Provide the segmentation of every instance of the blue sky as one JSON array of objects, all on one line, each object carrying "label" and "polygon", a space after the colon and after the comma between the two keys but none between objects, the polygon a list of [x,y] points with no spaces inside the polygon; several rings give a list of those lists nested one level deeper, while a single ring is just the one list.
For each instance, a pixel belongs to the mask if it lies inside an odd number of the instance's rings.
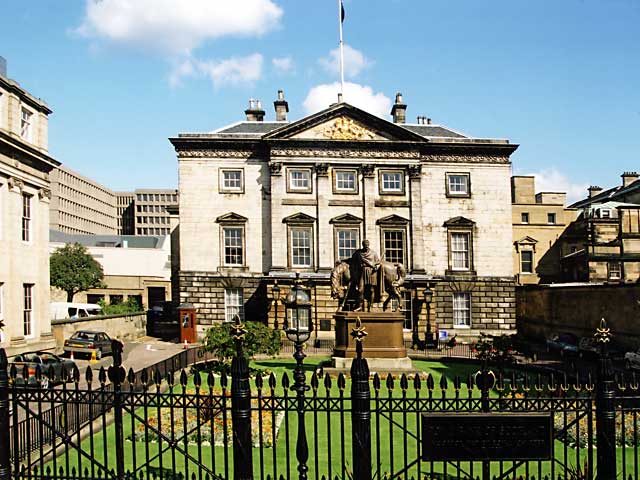
[{"label": "blue sky", "polygon": [[[290,119],[296,119],[331,102],[339,76],[331,53],[338,45],[337,0],[25,0],[5,2],[0,20],[0,55],[7,59],[9,76],[50,105],[50,153],[67,166],[116,190],[177,186],[177,161],[167,138],[181,132],[205,132],[242,119],[250,97],[261,99],[270,120],[274,118],[272,103],[281,87],[290,105]],[[388,118],[388,108],[397,90],[403,92],[410,122],[419,114],[472,136],[506,138],[521,145],[512,158],[514,174],[538,174],[538,190],[564,189],[576,200],[590,183],[607,187],[619,184],[621,172],[640,169],[640,0],[345,0],[344,38],[347,45],[347,100]]]}]

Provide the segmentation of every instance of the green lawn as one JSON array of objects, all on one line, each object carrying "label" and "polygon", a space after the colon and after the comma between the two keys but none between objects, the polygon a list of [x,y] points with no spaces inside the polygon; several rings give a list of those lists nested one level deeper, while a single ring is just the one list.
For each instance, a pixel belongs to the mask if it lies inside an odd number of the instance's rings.
[{"label": "green lawn", "polygon": [[[230,428],[225,439],[224,422],[219,418],[213,421],[213,431],[218,433],[220,445],[216,446],[196,434],[192,434],[188,442],[181,438],[170,448],[170,439],[158,439],[141,421],[126,413],[124,420],[125,452],[125,469],[139,473],[181,472],[190,478],[193,473],[200,480],[210,471],[224,476],[227,468],[232,478],[233,465]],[[304,416],[309,446],[309,479],[322,475],[344,477],[351,469],[351,414],[339,411],[341,405],[349,405],[350,383],[346,378],[344,390],[339,388],[337,378],[332,378],[331,388],[326,390],[322,381],[316,395],[308,391],[306,400],[312,404]],[[376,472],[397,472],[417,458],[418,446],[416,436],[420,413],[375,413],[375,399],[372,403],[372,458]],[[274,418],[271,403],[265,402],[263,415],[254,414],[254,425],[263,422],[263,440],[270,445],[253,449],[254,471],[257,479],[270,474],[272,478],[282,474],[286,479],[297,476],[296,445],[298,426],[298,419],[295,410],[283,415],[277,433],[275,449],[270,446],[271,422]],[[439,385],[442,375],[447,378],[446,398],[455,398],[454,377],[459,376],[464,380],[458,398],[467,399],[466,377],[478,371],[478,366],[465,363],[445,363],[429,361],[413,361],[418,370],[433,374],[435,386],[432,398],[441,399],[442,395]],[[278,397],[293,401],[296,393],[285,391],[280,380],[286,371],[292,384],[293,359],[272,359],[252,362],[252,367],[265,371],[262,396],[271,397],[267,376],[272,372],[278,378],[274,393]],[[160,407],[135,408],[135,415],[145,418],[150,416],[159,417],[161,426],[171,424],[181,430],[181,424],[198,423],[198,405],[186,403],[188,408],[169,409]],[[528,473],[534,476],[564,473],[563,465],[575,466],[584,463],[586,450],[580,450],[581,460],[576,459],[576,450],[555,441],[555,456],[558,460],[552,473],[551,462],[542,462],[539,473],[537,463],[530,462]],[[458,466],[466,474],[481,475],[480,463],[466,464],[418,463],[407,472],[409,476],[432,474],[439,478],[455,474]],[[96,461],[107,464],[109,469],[115,468],[114,428],[111,426],[93,436],[93,456]],[[379,396],[380,402],[403,398],[416,398],[411,379],[407,391],[403,392],[396,377],[393,391],[389,392],[383,378]],[[56,467],[68,465],[79,467],[83,471],[90,462],[72,450],[68,458],[63,455],[56,458]],[[173,387],[174,402],[188,402],[194,396],[183,394],[182,386]],[[633,471],[638,461],[629,448],[625,460],[628,473]],[[308,384],[310,374],[323,359],[311,358],[306,361]],[[161,400],[171,396],[170,392],[149,396],[150,400]],[[419,398],[428,398],[426,384],[423,379]],[[501,473],[501,465],[497,462],[492,464],[492,474]],[[186,392],[195,392],[192,376],[186,387]],[[513,464],[504,462],[502,471],[506,472]],[[200,391],[209,392],[205,378]],[[527,474],[526,466],[521,466],[516,473]],[[86,439],[82,445],[88,452],[90,439]],[[103,454],[105,442],[108,446],[106,463]],[[215,393],[220,392],[220,382],[216,380]],[[134,430],[138,435],[138,441],[132,441]],[[253,380],[252,389],[257,394]],[[164,454],[157,455],[161,448]]]}]

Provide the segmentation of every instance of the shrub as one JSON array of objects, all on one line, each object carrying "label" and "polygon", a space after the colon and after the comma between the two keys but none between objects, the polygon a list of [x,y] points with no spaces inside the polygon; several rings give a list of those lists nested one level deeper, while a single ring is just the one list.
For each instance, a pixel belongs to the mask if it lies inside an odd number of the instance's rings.
[{"label": "shrub", "polygon": [[[248,321],[244,324],[247,331],[242,343],[244,352],[249,358],[259,354],[274,356],[279,353],[281,346],[281,339],[280,332],[272,329],[259,322]],[[214,353],[220,362],[226,363],[235,355],[236,351],[235,342],[232,336],[231,330],[234,324],[225,322],[211,327],[207,330],[203,347],[205,351]]]},{"label": "shrub", "polygon": [[107,304],[104,300],[100,300],[98,303],[101,307],[104,315],[114,315],[132,313],[141,312],[142,308],[138,302],[135,298],[129,297],[125,302],[116,304]]}]

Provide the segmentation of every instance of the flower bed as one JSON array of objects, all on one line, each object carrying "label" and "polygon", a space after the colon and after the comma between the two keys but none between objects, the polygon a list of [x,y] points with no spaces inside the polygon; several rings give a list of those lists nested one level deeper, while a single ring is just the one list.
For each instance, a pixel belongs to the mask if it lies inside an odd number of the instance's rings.
[{"label": "flower bed", "polygon": [[[133,433],[127,436],[127,440],[139,442],[156,442],[160,441],[159,431],[162,436],[162,441],[173,440],[183,443],[186,432],[188,445],[206,445],[223,446],[228,445],[232,438],[232,426],[231,411],[229,410],[225,419],[221,412],[207,406],[206,397],[199,408],[185,408],[177,404],[174,408],[172,419],[172,407],[161,408],[158,416],[158,411],[150,412],[146,422],[137,425]],[[254,399],[252,403],[251,421],[252,429],[252,442],[255,447],[260,446],[260,439],[262,435],[262,445],[267,448],[272,447],[274,443],[274,432],[276,439],[285,412],[257,411],[257,404]],[[194,394],[189,390],[187,394]],[[260,422],[262,428],[260,433]]]}]

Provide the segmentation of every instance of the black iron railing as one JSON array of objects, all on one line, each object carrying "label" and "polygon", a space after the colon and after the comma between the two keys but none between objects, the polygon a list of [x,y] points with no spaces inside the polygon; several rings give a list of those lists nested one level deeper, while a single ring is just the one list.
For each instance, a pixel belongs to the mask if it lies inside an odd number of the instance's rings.
[{"label": "black iron railing", "polygon": [[[56,388],[19,388],[8,380],[6,356],[0,353],[0,480],[31,478],[71,479],[80,478],[138,479],[289,478],[380,478],[566,478],[640,479],[640,384],[632,371],[616,376],[610,365],[604,339],[597,373],[574,376],[541,374],[513,369],[492,372],[487,366],[465,363],[453,373],[369,375],[366,357],[366,342],[357,344],[358,353],[350,372],[336,373],[319,370],[304,371],[300,357],[294,383],[290,372],[249,377],[249,366],[242,349],[242,332],[238,326],[236,355],[229,376],[187,371],[188,365],[204,358],[195,351],[186,351],[141,372],[124,371],[117,351],[111,368],[99,370],[96,384],[89,369],[83,380]],[[515,459],[451,460],[422,460],[424,436],[422,414],[449,415],[452,427],[466,414],[541,414],[551,421],[550,458],[522,460]],[[17,428],[21,414],[27,427]],[[453,437],[450,451],[458,449]],[[603,325],[601,337],[608,338]]]}]

